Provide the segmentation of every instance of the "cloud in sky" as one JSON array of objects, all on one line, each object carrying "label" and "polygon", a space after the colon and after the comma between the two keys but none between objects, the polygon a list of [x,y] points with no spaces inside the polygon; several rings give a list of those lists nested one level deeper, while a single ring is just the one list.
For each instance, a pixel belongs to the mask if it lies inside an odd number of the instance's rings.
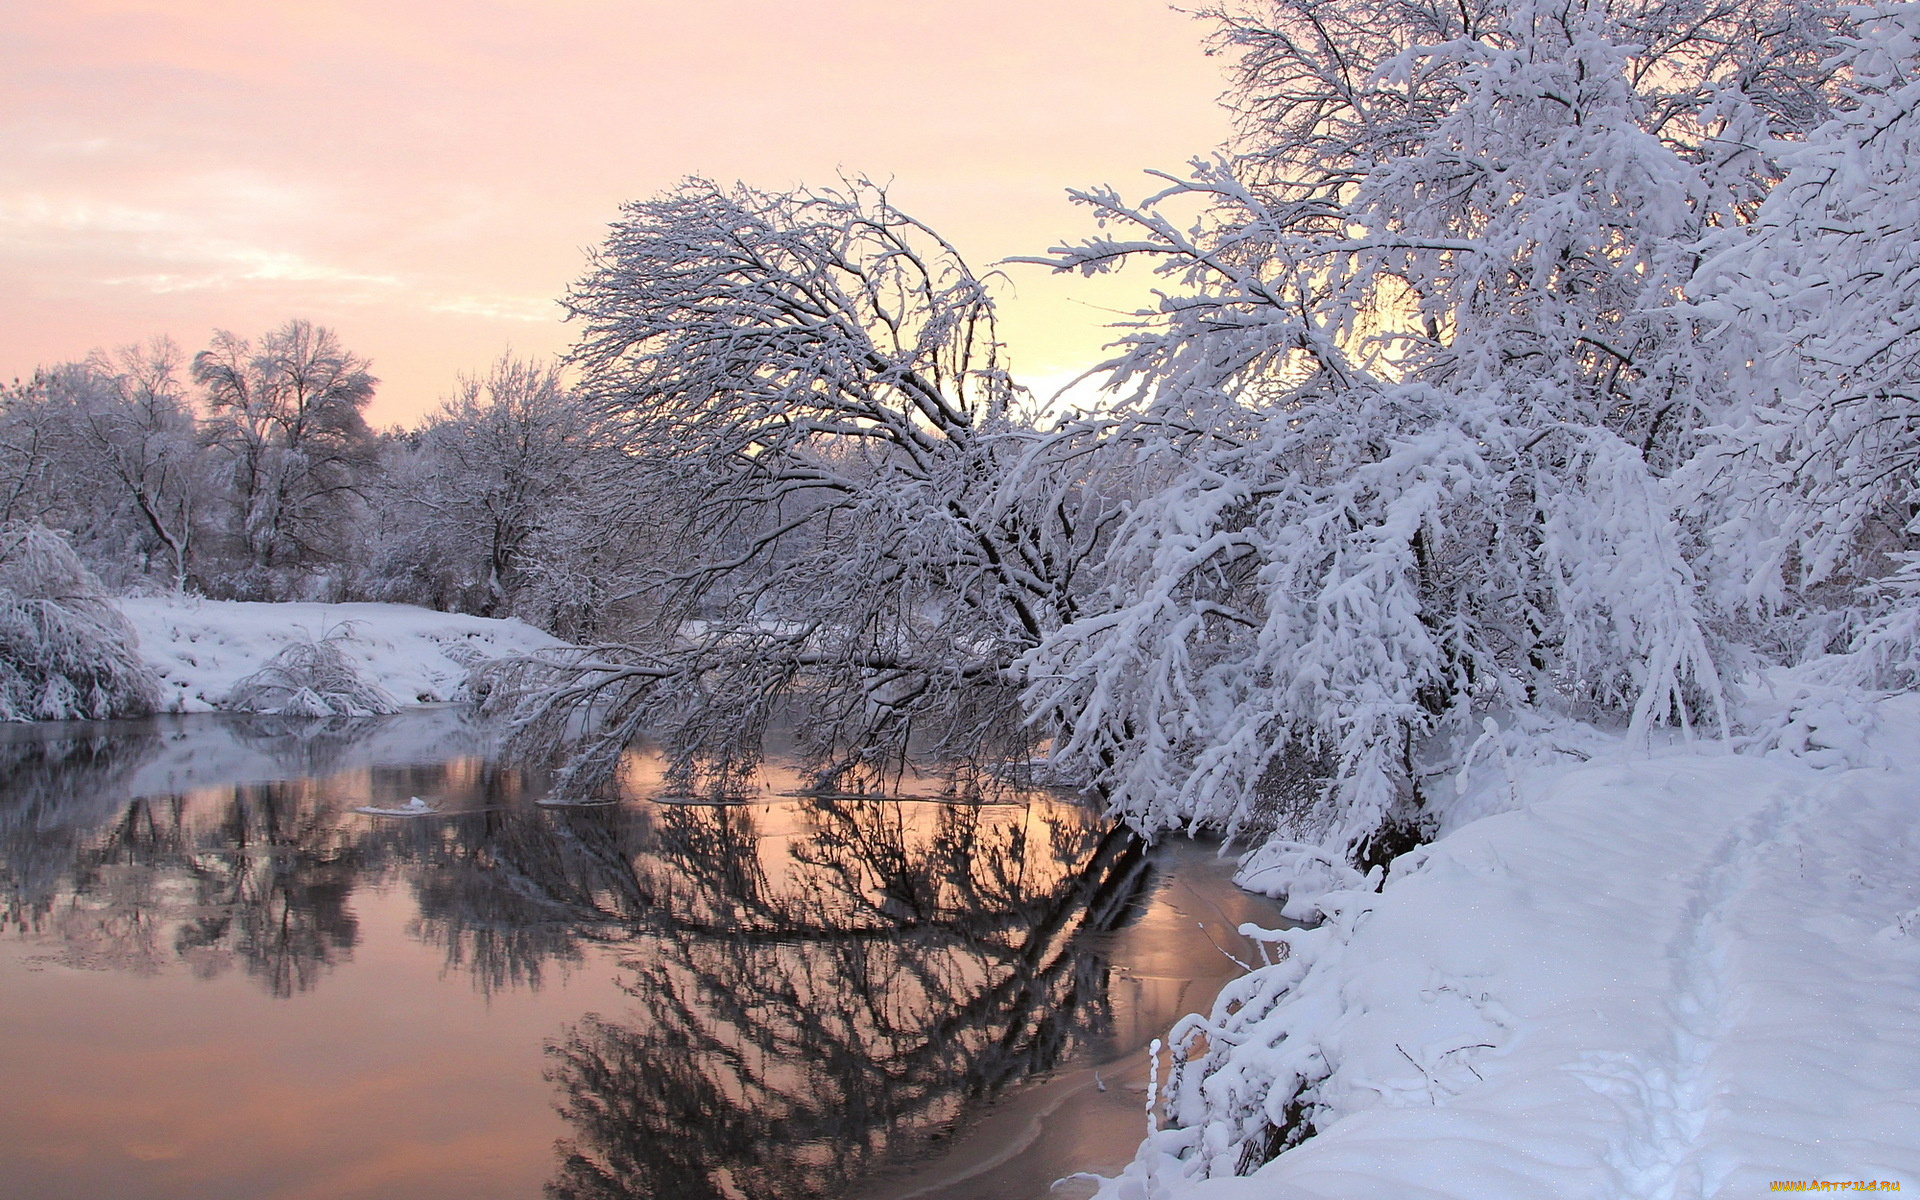
[{"label": "cloud in sky", "polygon": [[[856,171],[891,180],[895,201],[945,233],[978,266],[1087,232],[1062,195],[1066,186],[1138,180],[1141,168],[1175,166],[1225,136],[1216,66],[1201,53],[1204,27],[1155,0],[840,0],[826,4],[781,0],[419,0],[253,5],[217,0],[68,0],[0,9],[10,68],[0,79],[0,377],[162,331],[197,347],[216,326],[251,335],[298,314],[335,326],[384,378],[376,419],[407,420],[509,344],[521,352],[556,352],[569,338],[556,302],[624,200],[643,197],[691,173],[779,188]],[[1052,279],[1035,268],[1014,268],[1005,323],[1018,366],[1049,378],[1073,373],[1098,353],[1106,307],[1124,302],[1120,285]]]}]

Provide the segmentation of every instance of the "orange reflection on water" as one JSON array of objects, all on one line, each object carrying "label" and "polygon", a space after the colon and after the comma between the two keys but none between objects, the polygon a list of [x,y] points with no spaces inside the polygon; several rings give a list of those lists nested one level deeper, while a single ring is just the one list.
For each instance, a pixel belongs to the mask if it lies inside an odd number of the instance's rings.
[{"label": "orange reflection on water", "polygon": [[[1117,1060],[1205,997],[1222,962],[1190,934],[1196,919],[1230,937],[1229,913],[1176,887],[1189,865],[1158,877],[1136,846],[1068,797],[919,776],[889,783],[914,796],[952,790],[967,803],[798,796],[800,775],[776,758],[730,806],[656,804],[661,764],[636,754],[620,804],[542,809],[540,777],[499,765],[485,730],[452,709],[336,728],[211,719],[0,730],[0,1080],[0,1149],[9,1191],[40,1197],[360,1197],[845,1195],[873,1172],[998,1181],[1004,1197],[1094,1146],[1059,1135],[1091,1106],[1037,1125],[1032,1117],[1086,1065]],[[1027,1114],[1021,1155],[942,1155],[1000,1095],[999,1116]],[[416,797],[435,815],[397,819],[359,813]]]}]

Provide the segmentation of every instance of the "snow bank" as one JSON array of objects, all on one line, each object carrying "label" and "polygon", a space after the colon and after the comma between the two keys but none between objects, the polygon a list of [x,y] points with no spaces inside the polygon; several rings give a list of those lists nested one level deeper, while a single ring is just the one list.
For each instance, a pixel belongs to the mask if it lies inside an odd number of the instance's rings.
[{"label": "snow bank", "polygon": [[363,679],[404,704],[464,700],[466,675],[476,662],[562,645],[558,640],[522,622],[444,613],[408,605],[222,602],[184,596],[122,599],[120,607],[139,634],[140,653],[161,677],[162,708],[172,711],[197,712],[215,710],[239,681],[261,670],[288,646],[328,639]]},{"label": "snow bank", "polygon": [[[1920,697],[1856,700],[1786,722],[1791,751],[1739,756],[1707,748],[1516,767],[1484,789],[1515,796],[1519,808],[1477,819],[1397,861],[1382,892],[1351,890],[1323,897],[1324,924],[1269,935],[1289,956],[1225,988],[1209,1019],[1190,1018],[1171,1039],[1194,1052],[1171,1089],[1168,1125],[1101,1194],[1126,1200],[1415,1200],[1444,1197],[1753,1197],[1779,1181],[1896,1181],[1920,1189]],[[1243,1178],[1231,1177],[1283,1141],[1275,1132],[1304,1111],[1317,1133]]]}]

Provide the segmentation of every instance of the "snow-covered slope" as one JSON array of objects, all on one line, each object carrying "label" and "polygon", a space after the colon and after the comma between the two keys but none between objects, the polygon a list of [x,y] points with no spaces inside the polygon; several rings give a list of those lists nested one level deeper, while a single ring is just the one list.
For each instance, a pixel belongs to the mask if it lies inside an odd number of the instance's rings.
[{"label": "snow-covered slope", "polygon": [[[1210,1021],[1189,1025],[1211,1045],[1203,1084],[1200,1060],[1187,1065],[1171,1124],[1103,1194],[1128,1200],[1376,1200],[1759,1196],[1778,1182],[1920,1182],[1920,697],[1899,697],[1872,705],[1873,729],[1852,748],[1853,766],[1811,766],[1807,754],[1755,757],[1702,748],[1516,771],[1517,810],[1485,817],[1400,860],[1384,890],[1335,893],[1323,926],[1277,934],[1290,957],[1226,988]],[[1316,1135],[1244,1178],[1231,1178],[1245,1133],[1284,1120],[1296,1078],[1313,1106]]]},{"label": "snow-covered slope", "polygon": [[365,677],[405,704],[460,700],[468,670],[474,662],[563,644],[523,622],[444,613],[407,605],[221,602],[183,596],[122,599],[120,606],[139,634],[141,655],[161,677],[161,708],[170,711],[212,711],[238,680],[260,669],[288,643],[335,636],[344,655]]}]

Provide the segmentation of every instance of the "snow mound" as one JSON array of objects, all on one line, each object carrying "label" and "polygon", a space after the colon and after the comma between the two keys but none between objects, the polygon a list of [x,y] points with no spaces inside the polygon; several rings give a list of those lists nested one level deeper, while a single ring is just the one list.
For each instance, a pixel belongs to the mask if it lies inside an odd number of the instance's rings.
[{"label": "snow mound", "polygon": [[[311,681],[339,680],[345,670],[366,690],[361,699],[380,694],[395,706],[467,700],[467,675],[480,662],[562,646],[560,641],[520,621],[444,613],[408,605],[228,602],[168,596],[124,599],[118,604],[139,636],[141,654],[160,678],[161,707],[172,712],[206,712],[221,709],[243,681],[263,673],[291,648],[327,645],[318,655],[338,662],[294,662],[289,679],[300,680],[312,696],[299,696],[300,686],[279,691],[267,704],[278,712],[333,716],[346,710],[331,704],[326,689],[310,687]],[[311,659],[315,652],[294,650],[294,659]],[[364,704],[366,711],[393,711]]]}]

